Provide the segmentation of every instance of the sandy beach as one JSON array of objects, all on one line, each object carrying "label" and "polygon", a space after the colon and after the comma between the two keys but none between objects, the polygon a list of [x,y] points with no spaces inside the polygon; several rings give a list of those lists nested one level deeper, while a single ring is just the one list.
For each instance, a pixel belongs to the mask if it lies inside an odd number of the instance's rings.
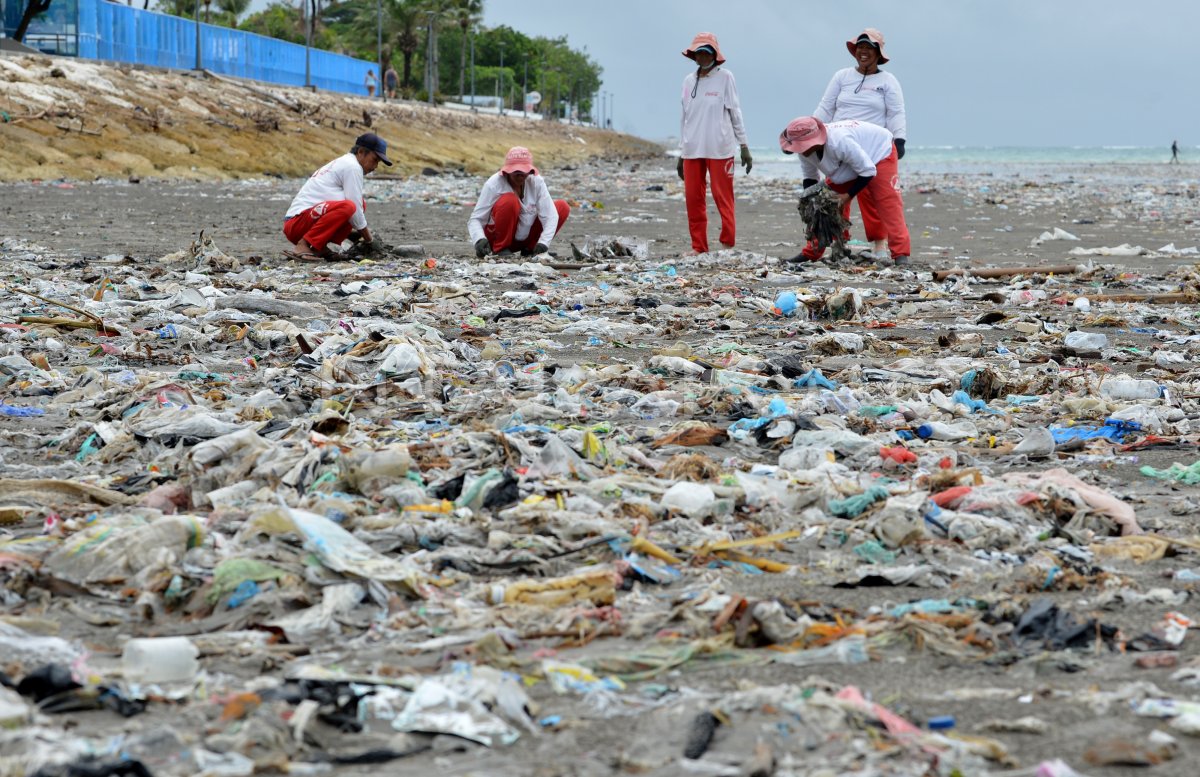
[{"label": "sandy beach", "polygon": [[[281,220],[300,179],[252,177],[231,181],[35,180],[0,184],[0,255],[6,284],[100,315],[116,335],[28,323],[4,329],[5,404],[45,409],[39,418],[10,417],[0,435],[0,474],[12,481],[46,478],[87,483],[128,497],[122,505],[26,504],[0,532],[1,625],[64,643],[92,678],[150,706],[127,719],[108,708],[14,718],[0,765],[5,776],[84,739],[103,756],[110,741],[160,775],[270,773],[505,775],[1016,775],[1058,758],[1083,774],[1191,775],[1199,753],[1188,716],[1160,710],[1196,699],[1197,637],[1166,643],[1165,615],[1195,618],[1198,486],[1142,472],[1198,460],[1197,317],[1200,171],[1194,166],[1035,165],[998,174],[902,171],[912,264],[786,264],[802,245],[794,178],[737,175],[737,248],[690,257],[681,187],[669,158],[615,148],[607,159],[568,158],[548,147],[543,177],[574,210],[552,247],[560,264],[575,261],[572,246],[595,257],[580,269],[475,260],[466,237],[466,218],[487,168],[368,181],[368,219],[384,242],[424,247],[416,256],[313,265],[284,262]],[[127,637],[188,635],[200,648],[201,681],[155,690],[124,677],[119,655]],[[205,538],[181,550],[95,569],[99,526],[124,536],[176,514],[195,516]],[[546,605],[493,601],[514,584],[596,572],[609,580]],[[1110,416],[1139,420],[1127,437],[1077,440],[1032,453],[1013,450],[1038,429],[1102,428]],[[471,734],[428,718],[401,727],[423,682],[428,693],[457,691]],[[360,539],[379,578],[324,553],[299,513]],[[222,561],[250,558],[270,566],[235,607],[213,580]],[[1077,273],[934,281],[935,269],[1075,265]],[[408,465],[378,481],[350,474],[362,455],[403,446]],[[41,299],[9,293],[2,317],[74,315]],[[1166,391],[1143,400],[1106,394],[1103,383],[1124,376],[1155,382]],[[700,760],[681,757],[698,713],[721,721]],[[909,433],[926,421],[973,424],[962,440],[922,440]],[[207,460],[196,452],[238,429],[253,429],[255,442]],[[179,405],[174,391],[222,432],[178,432]],[[1052,604],[1061,630],[1077,627],[1068,645],[1022,616]],[[771,307],[780,291],[797,291],[812,313],[782,318]],[[702,485],[709,499],[694,509],[667,496],[678,483]],[[1103,295],[1175,293],[1185,303],[1103,302]],[[293,305],[284,312],[220,302],[260,294]],[[344,720],[317,686],[361,697]],[[1098,349],[1064,349],[1074,328],[1106,336]],[[420,370],[384,367],[401,346],[419,354]],[[7,673],[18,680],[39,662],[15,650]],[[629,248],[631,256],[602,256],[599,244]],[[794,382],[817,371],[833,388]],[[911,451],[912,460],[890,461],[881,448]],[[963,386],[981,408],[950,399]],[[213,245],[187,253],[202,231]]]}]

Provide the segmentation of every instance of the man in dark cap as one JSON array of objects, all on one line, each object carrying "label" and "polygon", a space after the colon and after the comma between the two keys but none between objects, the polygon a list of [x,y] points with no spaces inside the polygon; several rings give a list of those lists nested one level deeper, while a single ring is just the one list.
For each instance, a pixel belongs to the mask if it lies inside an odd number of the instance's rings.
[{"label": "man in dark cap", "polygon": [[387,143],[373,132],[358,137],[350,152],[330,162],[312,174],[288,207],[283,229],[285,235],[295,250],[284,252],[286,257],[300,261],[336,260],[340,255],[328,247],[330,243],[337,245],[353,236],[369,245],[372,237],[367,225],[363,195],[364,176],[374,171],[380,162],[390,166],[392,162],[387,156]]}]

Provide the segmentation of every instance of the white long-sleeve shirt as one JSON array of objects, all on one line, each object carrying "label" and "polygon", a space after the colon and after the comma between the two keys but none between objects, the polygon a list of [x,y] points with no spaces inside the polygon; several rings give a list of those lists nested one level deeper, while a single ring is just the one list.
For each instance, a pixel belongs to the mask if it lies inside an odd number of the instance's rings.
[{"label": "white long-sleeve shirt", "polygon": [[350,220],[353,228],[361,231],[367,227],[363,194],[364,182],[364,170],[354,155],[348,153],[327,164],[312,174],[292,201],[285,215],[290,218],[322,202],[333,200],[349,200],[357,206]]},{"label": "white long-sleeve shirt", "polygon": [[[539,242],[548,246],[558,229],[558,213],[544,180],[540,175],[530,174],[525,181],[518,224],[514,238],[518,242],[527,239],[535,219],[541,219],[542,231]],[[501,195],[515,192],[504,175],[498,171],[485,182],[475,207],[468,221],[469,236],[472,243],[484,237],[484,226],[492,222],[491,214],[493,207]]]},{"label": "white long-sleeve shirt", "polygon": [[683,81],[681,99],[682,111],[680,135],[680,155],[686,159],[725,159],[733,156],[737,146],[747,144],[746,135],[734,75],[724,68],[716,68],[708,76],[698,79],[694,71],[688,74]]},{"label": "white long-sleeve shirt", "polygon": [[815,154],[800,157],[803,179],[817,179],[818,168],[830,183],[844,184],[854,180],[859,176],[872,177],[877,173],[876,163],[886,159],[892,152],[893,139],[889,131],[871,123],[856,121],[843,121],[826,124],[827,137],[822,158],[818,160]]},{"label": "white long-sleeve shirt", "polygon": [[833,76],[813,115],[825,123],[849,120],[857,120],[871,123],[889,130],[895,139],[906,139],[906,118],[903,95],[899,82],[890,72],[880,71],[865,77],[854,68],[850,67],[837,71]]}]

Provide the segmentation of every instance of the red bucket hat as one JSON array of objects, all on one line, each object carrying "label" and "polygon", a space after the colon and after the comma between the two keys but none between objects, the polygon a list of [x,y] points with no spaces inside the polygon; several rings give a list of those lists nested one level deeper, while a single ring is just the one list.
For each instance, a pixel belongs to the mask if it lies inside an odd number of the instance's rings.
[{"label": "red bucket hat", "polygon": [[703,46],[711,47],[715,56],[715,65],[722,65],[726,61],[722,54],[715,35],[708,32],[701,32],[695,36],[690,46],[682,52],[683,56],[695,60],[695,51]]},{"label": "red bucket hat", "polygon": [[500,173],[509,174],[515,172],[522,172],[537,175],[537,170],[533,165],[532,154],[526,147],[513,147],[507,152],[504,165],[501,169]]},{"label": "red bucket hat", "polygon": [[827,131],[825,125],[817,118],[810,116],[794,118],[781,134],[779,140],[780,146],[783,151],[791,153],[802,154],[815,146],[824,144],[827,139]]},{"label": "red bucket hat", "polygon": [[846,42],[847,49],[853,57],[856,53],[856,47],[859,42],[865,41],[873,44],[879,53],[878,64],[885,64],[890,60],[885,56],[884,43],[884,36],[880,31],[874,28],[867,28],[855,38]]}]

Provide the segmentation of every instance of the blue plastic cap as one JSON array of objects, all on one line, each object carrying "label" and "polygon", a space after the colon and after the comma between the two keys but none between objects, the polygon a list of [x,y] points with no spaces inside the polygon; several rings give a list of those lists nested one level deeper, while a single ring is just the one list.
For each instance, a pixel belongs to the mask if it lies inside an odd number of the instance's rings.
[{"label": "blue plastic cap", "polygon": [[933,434],[933,428],[927,424],[921,424],[916,430],[916,435],[922,439],[929,439]]},{"label": "blue plastic cap", "polygon": [[928,719],[927,726],[930,730],[943,730],[955,727],[956,723],[956,719],[952,716],[939,716]]}]

